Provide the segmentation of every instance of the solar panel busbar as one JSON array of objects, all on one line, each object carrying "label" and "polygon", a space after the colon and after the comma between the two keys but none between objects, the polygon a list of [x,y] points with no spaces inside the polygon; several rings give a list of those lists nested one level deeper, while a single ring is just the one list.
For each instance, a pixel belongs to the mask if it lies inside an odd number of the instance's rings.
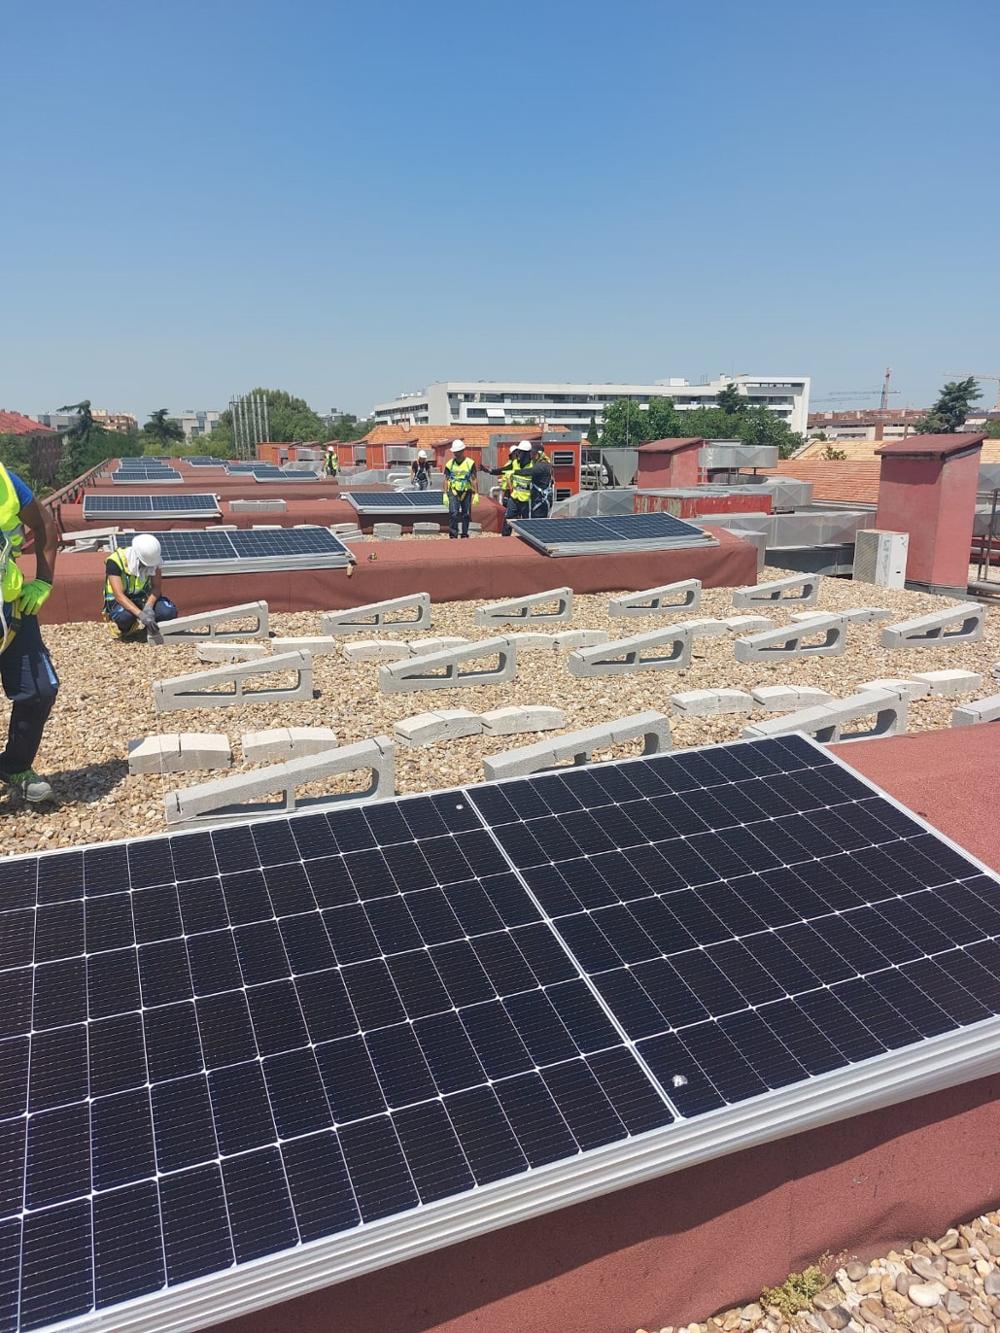
[{"label": "solar panel busbar", "polygon": [[195,1329],[522,1219],[733,1151],[995,1071],[1000,1065],[1000,883],[995,876],[809,740],[794,736],[603,764],[444,792],[0,861],[0,961],[0,1328],[130,1332]]}]

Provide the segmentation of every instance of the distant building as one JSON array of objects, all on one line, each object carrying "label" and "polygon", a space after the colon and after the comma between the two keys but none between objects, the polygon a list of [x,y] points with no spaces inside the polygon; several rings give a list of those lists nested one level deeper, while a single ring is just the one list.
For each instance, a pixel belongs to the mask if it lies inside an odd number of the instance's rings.
[{"label": "distant building", "polygon": [[[135,415],[125,412],[114,412],[101,408],[91,408],[91,414],[95,425],[107,430],[125,434],[137,432],[139,428],[138,421]],[[63,431],[74,425],[78,419],[78,414],[62,412],[40,413],[38,420],[54,430]]]},{"label": "distant building", "polygon": [[670,398],[679,410],[716,406],[719,390],[732,383],[751,404],[762,404],[786,422],[792,431],[806,432],[810,383],[808,376],[725,375],[698,385],[677,377],[649,384],[476,381],[438,381],[419,393],[405,394],[375,406],[372,415],[376,424],[417,425],[433,423],[453,425],[482,424],[500,427],[532,421],[586,431],[593,419],[599,422],[606,405],[624,397],[646,410],[652,398]]},{"label": "distant building", "polygon": [[193,439],[210,434],[221,417],[221,411],[215,410],[188,410],[168,414],[168,418],[177,422],[184,432],[185,441],[189,442]]},{"label": "distant building", "polygon": [[807,433],[810,438],[821,434],[829,441],[849,440],[866,441],[879,441],[903,438],[916,432],[916,423],[928,412],[927,408],[891,408],[887,409],[864,409],[809,413]]}]

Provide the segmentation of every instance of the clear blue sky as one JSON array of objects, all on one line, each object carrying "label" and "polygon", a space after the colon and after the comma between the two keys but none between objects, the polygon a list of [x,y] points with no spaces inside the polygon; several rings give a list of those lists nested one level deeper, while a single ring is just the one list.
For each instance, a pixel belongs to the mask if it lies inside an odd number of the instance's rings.
[{"label": "clear blue sky", "polygon": [[5,10],[0,164],[0,405],[36,413],[85,396],[110,409],[220,407],[236,392],[262,382],[301,394],[315,406],[367,412],[375,401],[443,378],[646,379],[740,370],[811,373],[815,394],[878,388],[883,367],[892,364],[899,403],[926,404],[948,371],[1000,372],[998,49],[1000,10],[994,0],[841,0],[837,3],[547,0],[369,0],[166,0],[51,0]]}]

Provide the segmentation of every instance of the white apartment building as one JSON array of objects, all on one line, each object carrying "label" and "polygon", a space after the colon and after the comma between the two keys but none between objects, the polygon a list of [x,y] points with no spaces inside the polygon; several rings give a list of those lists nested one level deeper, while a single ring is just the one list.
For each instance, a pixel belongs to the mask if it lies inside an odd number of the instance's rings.
[{"label": "white apartment building", "polygon": [[739,375],[718,377],[700,385],[681,378],[664,379],[651,384],[476,381],[435,382],[422,392],[406,394],[373,407],[374,424],[423,425],[496,424],[499,428],[532,419],[586,432],[592,420],[599,422],[605,405],[625,397],[646,409],[652,397],[671,398],[679,410],[716,406],[718,391],[731,383],[753,404],[762,404],[786,421],[791,430],[804,433],[807,427],[810,385],[808,376]]},{"label": "white apartment building", "polygon": [[222,411],[214,410],[188,410],[169,414],[169,419],[176,420],[184,432],[185,441],[189,442],[193,439],[209,434],[220,419]]}]

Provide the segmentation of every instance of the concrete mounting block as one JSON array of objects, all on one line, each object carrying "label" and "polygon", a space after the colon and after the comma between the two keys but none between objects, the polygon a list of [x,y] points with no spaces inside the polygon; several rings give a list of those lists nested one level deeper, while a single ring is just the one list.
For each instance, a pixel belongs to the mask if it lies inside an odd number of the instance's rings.
[{"label": "concrete mounting block", "polygon": [[269,657],[271,653],[271,647],[269,643],[255,642],[243,643],[235,641],[217,641],[207,640],[196,644],[196,655],[199,660],[206,662],[233,662],[257,660]]},{"label": "concrete mounting block", "polygon": [[394,728],[395,739],[412,747],[426,746],[441,742],[480,734],[484,728],[480,715],[464,709],[447,709],[418,714],[397,722]]},{"label": "concrete mounting block", "polygon": [[128,749],[128,766],[130,774],[171,773],[229,768],[233,760],[228,736],[216,733],[163,733],[130,743]]},{"label": "concrete mounting block", "polygon": [[964,706],[954,709],[951,715],[951,727],[960,727],[1000,721],[1000,694],[997,694],[972,702]]},{"label": "concrete mounting block", "polygon": [[860,683],[857,687],[857,692],[863,692],[871,690],[886,690],[900,693],[910,700],[920,699],[930,694],[932,686],[928,682],[915,679],[901,678],[879,678],[874,680]]},{"label": "concrete mounting block", "polygon": [[428,593],[417,593],[345,610],[326,613],[322,616],[321,627],[324,634],[339,636],[375,631],[396,632],[429,629],[431,625],[431,601]]},{"label": "concrete mounting block", "polygon": [[552,636],[552,646],[556,652],[569,651],[579,648],[596,646],[610,641],[610,635],[607,631],[592,629],[577,629],[558,633]]},{"label": "concrete mounting block", "polygon": [[353,661],[397,661],[411,656],[410,647],[405,642],[384,640],[356,640],[349,643],[344,643],[343,648],[344,658]]},{"label": "concrete mounting block", "polygon": [[[237,664],[155,682],[153,688],[155,711],[160,712],[197,708],[226,707],[247,703],[284,702],[312,698],[312,660],[310,654],[300,652],[271,657],[264,661]],[[296,672],[296,685],[259,689],[244,689],[245,683],[260,677],[291,672]],[[233,689],[224,691],[216,687],[232,684]]]},{"label": "concrete mounting block", "polygon": [[636,592],[613,599],[608,604],[608,616],[635,617],[665,613],[683,609],[688,610],[696,609],[700,604],[703,584],[697,579],[688,579]]},{"label": "concrete mounting block", "polygon": [[[172,641],[202,639],[236,639],[257,638],[264,639],[268,637],[268,605],[263,600],[251,603],[227,607],[203,613],[181,617],[160,623],[159,630],[163,637]],[[234,620],[243,620],[253,618],[256,623],[252,629],[233,627],[225,628],[227,623]]]},{"label": "concrete mounting block", "polygon": [[577,765],[590,762],[594,751],[642,739],[644,755],[671,749],[670,723],[664,715],[653,710],[632,715],[493,756],[483,758],[484,777],[488,780],[529,775],[536,772],[566,764]]},{"label": "concrete mounting block", "polygon": [[[503,683],[515,679],[517,659],[516,649],[510,640],[503,638],[490,638],[471,643],[465,646],[413,657],[379,668],[379,684],[383,693],[397,693],[460,687],[467,685]],[[494,657],[498,659],[497,666],[461,671],[462,664]]]},{"label": "concrete mounting block", "polygon": [[[734,646],[736,660],[741,662],[762,661],[779,657],[789,659],[810,656],[825,656],[840,655],[846,647],[846,624],[838,615],[819,615],[784,627],[737,639]],[[809,642],[810,638],[819,634],[824,635],[821,643]]]},{"label": "concrete mounting block", "polygon": [[815,604],[823,575],[806,575],[790,577],[734,590],[732,605],[738,608],[751,608],[762,604],[801,607]]},{"label": "concrete mounting block", "polygon": [[268,729],[244,733],[241,738],[241,747],[244,759],[248,762],[261,762],[267,760],[285,760],[311,754],[321,753],[338,747],[337,736],[332,729],[325,727],[288,727]]},{"label": "concrete mounting block", "polygon": [[983,679],[981,674],[964,670],[952,669],[954,670],[939,670],[921,673],[913,673],[914,680],[928,685],[932,695],[944,697],[953,697],[963,694],[973,693],[982,687]]},{"label": "concrete mounting block", "polygon": [[630,674],[644,670],[680,669],[689,666],[693,636],[688,628],[682,625],[673,625],[661,629],[588,648],[580,648],[568,656],[567,665],[572,675],[583,677],[590,676]]},{"label": "concrete mounting block", "polygon": [[340,640],[332,636],[303,636],[299,637],[275,638],[272,642],[272,649],[277,654],[298,651],[306,651],[314,655],[334,655],[340,646]]},{"label": "concrete mounting block", "polygon": [[754,701],[751,695],[741,690],[724,688],[713,690],[695,690],[676,693],[671,696],[671,704],[676,712],[683,715],[698,716],[740,713],[745,714],[751,712],[754,707]]},{"label": "concrete mounting block", "polygon": [[[823,743],[869,739],[900,734],[907,730],[908,699],[900,693],[886,690],[871,690],[857,693],[844,699],[807,708],[745,727],[741,735],[747,739],[759,739],[802,731]],[[876,716],[871,726],[861,730],[846,730],[847,724],[872,715]]]},{"label": "concrete mounting block", "polygon": [[888,648],[910,648],[946,646],[954,642],[972,642],[981,639],[985,624],[985,608],[976,602],[965,602],[958,605],[883,627],[881,634],[881,645]]},{"label": "concrete mounting block", "polygon": [[[572,620],[573,592],[569,587],[561,587],[522,597],[476,607],[473,622],[478,625],[527,624],[566,622]],[[554,612],[549,605],[554,602],[558,603]]]},{"label": "concrete mounting block", "polygon": [[[320,807],[327,808],[395,796],[395,745],[391,738],[379,735],[373,739],[329,750],[321,754],[297,758],[256,771],[173,791],[164,798],[167,827],[176,828],[246,820],[255,815],[288,813],[298,808]],[[297,803],[295,793],[298,787],[331,777],[337,777],[365,770],[370,774],[368,785],[363,790],[312,797]],[[281,794],[282,803],[261,802],[256,799]]]},{"label": "concrete mounting block", "polygon": [[829,692],[816,687],[789,685],[760,686],[751,691],[753,700],[768,712],[774,713],[801,709],[831,702],[834,698]]},{"label": "concrete mounting block", "polygon": [[545,706],[526,705],[499,708],[480,714],[484,733],[492,735],[506,735],[530,732],[537,732],[562,729],[566,724],[566,715],[561,709]]}]

